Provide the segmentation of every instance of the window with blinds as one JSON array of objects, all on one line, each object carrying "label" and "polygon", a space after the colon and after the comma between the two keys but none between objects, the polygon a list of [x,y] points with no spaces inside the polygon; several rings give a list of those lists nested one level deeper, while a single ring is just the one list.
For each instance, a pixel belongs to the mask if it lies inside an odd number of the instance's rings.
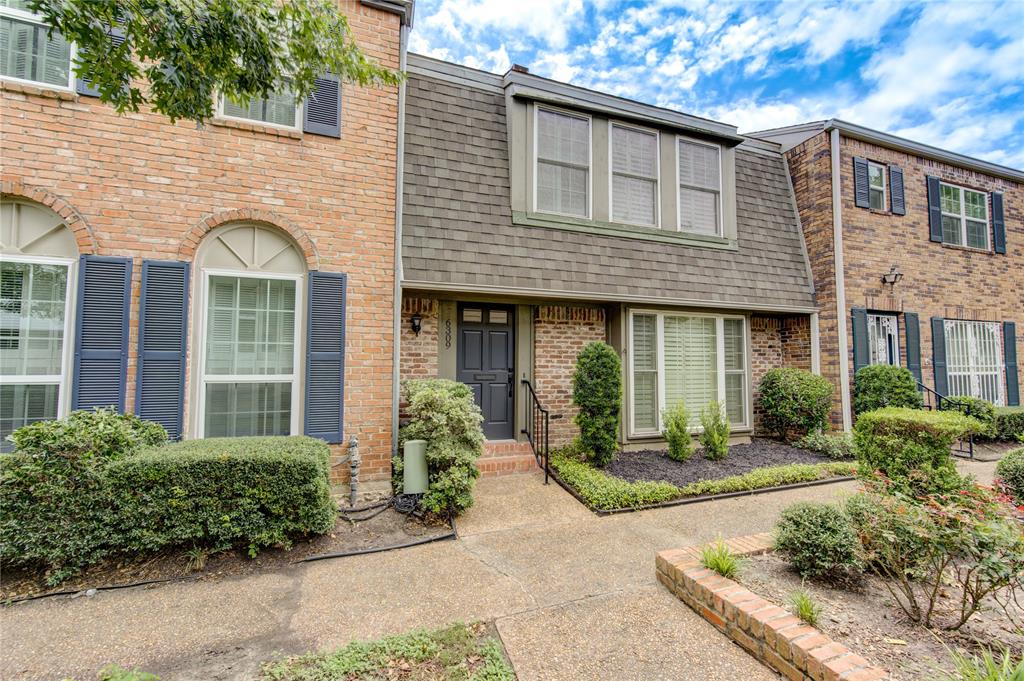
[{"label": "window with blinds", "polygon": [[678,227],[680,231],[709,235],[721,235],[721,151],[718,146],[686,139],[678,138],[678,170],[679,186]]},{"label": "window with blinds", "polygon": [[301,118],[299,114],[299,106],[295,100],[294,94],[287,88],[281,91],[273,93],[268,98],[253,98],[246,104],[237,103],[226,97],[221,97],[221,113],[224,117],[244,120],[255,121],[282,127],[297,129]]},{"label": "window with blinds", "polygon": [[986,400],[998,406],[1005,405],[1003,377],[1004,373],[1004,356],[1002,346],[1001,324],[994,322],[981,322],[957,320],[944,320],[949,396],[970,396]]},{"label": "window with blinds", "polygon": [[535,125],[536,125],[535,202],[538,211],[588,218],[590,211],[589,199],[591,150],[590,145],[590,121],[588,117],[537,107]]},{"label": "window with blinds", "polygon": [[50,32],[48,26],[30,10],[27,0],[0,0],[0,76],[65,88],[69,88],[71,84],[71,44],[57,31]]},{"label": "window with blinds", "polygon": [[658,213],[659,139],[657,132],[612,123],[611,128],[611,214],[614,221],[646,226],[656,226]]}]

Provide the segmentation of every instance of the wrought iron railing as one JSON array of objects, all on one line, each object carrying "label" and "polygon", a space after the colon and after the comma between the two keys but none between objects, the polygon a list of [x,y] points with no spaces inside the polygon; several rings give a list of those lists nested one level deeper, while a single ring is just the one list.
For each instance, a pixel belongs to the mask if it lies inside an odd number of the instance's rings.
[{"label": "wrought iron railing", "polygon": [[549,413],[540,402],[530,381],[524,378],[521,382],[525,388],[526,398],[526,417],[525,426],[521,432],[526,435],[538,464],[544,469],[545,484],[548,484],[549,472]]},{"label": "wrought iron railing", "polygon": [[[950,404],[954,405],[959,404],[956,399],[941,394],[918,381],[917,383],[919,390],[923,393],[924,403],[924,408],[931,410],[943,410],[945,404]],[[966,437],[958,440],[957,448],[953,450],[953,454],[973,459],[974,457],[974,451],[973,432]]]}]

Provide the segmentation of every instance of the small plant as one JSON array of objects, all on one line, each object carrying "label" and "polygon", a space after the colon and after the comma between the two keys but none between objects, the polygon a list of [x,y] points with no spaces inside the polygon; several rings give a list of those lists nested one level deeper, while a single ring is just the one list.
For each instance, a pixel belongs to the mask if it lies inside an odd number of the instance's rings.
[{"label": "small plant", "polygon": [[802,588],[791,593],[789,597],[789,602],[793,612],[799,619],[809,626],[816,627],[818,623],[822,610],[822,606],[817,603],[806,589]]},{"label": "small plant", "polygon": [[738,575],[745,561],[739,556],[733,553],[723,539],[719,538],[715,543],[702,546],[700,562],[702,566],[726,578],[732,578]]},{"label": "small plant", "polygon": [[693,439],[690,433],[690,414],[683,401],[681,400],[663,412],[663,420],[665,427],[663,434],[668,443],[668,457],[676,461],[685,462],[691,457],[694,451]]},{"label": "small plant", "polygon": [[837,577],[859,569],[858,550],[858,538],[842,510],[830,504],[810,502],[799,502],[788,507],[784,510],[775,529],[774,547],[804,578]]},{"label": "small plant", "polygon": [[704,458],[715,461],[724,459],[728,453],[728,444],[731,427],[727,416],[721,402],[712,399],[703,409],[700,417],[703,430],[700,436],[700,441],[704,449]]},{"label": "small plant", "polygon": [[1008,453],[997,463],[996,472],[1004,489],[1013,499],[1015,504],[1024,506],[1024,448],[1019,448]]},{"label": "small plant", "polygon": [[853,404],[855,413],[859,414],[885,407],[904,407],[918,409],[922,407],[923,401],[922,396],[918,389],[917,381],[911,372],[905,367],[879,364],[863,367],[856,372],[854,379],[854,397]]},{"label": "small plant", "polygon": [[1004,649],[997,658],[989,648],[984,648],[980,654],[975,656],[969,656],[957,650],[948,650],[956,673],[951,674],[945,673],[939,678],[943,681],[1019,681],[1024,680],[1024,658],[1014,659],[1009,649]]},{"label": "small plant", "polygon": [[200,547],[194,547],[185,552],[188,560],[186,567],[187,572],[193,572],[204,571],[208,557],[208,551]]},{"label": "small plant", "polygon": [[760,399],[763,415],[763,424],[766,430],[793,441],[810,432],[825,429],[832,405],[833,385],[826,379],[808,371],[792,368],[775,368],[766,372],[759,385]]},{"label": "small plant", "polygon": [[981,427],[976,434],[986,437],[993,437],[997,434],[996,409],[992,403],[982,399],[969,396],[953,396],[940,401],[939,410],[945,411],[959,412],[980,422]]},{"label": "small plant", "polygon": [[838,461],[853,460],[855,455],[852,436],[847,433],[836,433],[832,434],[818,431],[809,434],[796,443],[797,447],[826,456],[830,459]]},{"label": "small plant", "polygon": [[602,467],[608,464],[618,449],[617,438],[622,397],[621,376],[621,363],[618,355],[610,345],[602,342],[593,342],[585,346],[578,356],[572,382],[572,402],[580,409],[574,420],[580,429],[580,437],[583,448],[591,454],[594,465]]},{"label": "small plant", "polygon": [[158,681],[160,677],[154,674],[131,669],[126,669],[115,663],[103,668],[99,673],[99,681]]}]

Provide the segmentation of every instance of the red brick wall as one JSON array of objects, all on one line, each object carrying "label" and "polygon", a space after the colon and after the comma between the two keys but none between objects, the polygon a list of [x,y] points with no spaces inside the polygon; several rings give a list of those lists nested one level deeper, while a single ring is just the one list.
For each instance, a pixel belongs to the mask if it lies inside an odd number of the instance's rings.
[{"label": "red brick wall", "polygon": [[809,316],[776,316],[752,315],[750,320],[751,332],[751,375],[754,392],[753,397],[754,427],[755,432],[760,430],[761,412],[758,387],[765,374],[770,368],[789,367],[811,370],[811,350]]},{"label": "red brick wall", "polygon": [[[209,222],[223,222],[225,218],[259,219],[290,231],[310,262],[322,270],[348,273],[345,436],[359,435],[365,479],[386,479],[390,472],[393,340],[393,294],[397,118],[397,89],[344,86],[342,138],[277,133],[259,126],[211,124],[199,129],[191,122],[170,123],[149,111],[121,116],[95,99],[6,84],[0,92],[3,192],[30,197],[47,193],[76,210],[91,236],[82,252],[133,257],[134,273],[127,405],[134,404],[139,279],[142,259],[189,259]],[[399,17],[349,0],[340,0],[359,46],[385,65],[397,69],[399,56]]]},{"label": "red brick wall", "polygon": [[[438,378],[438,303],[437,299],[417,298],[404,298],[402,302],[400,367],[400,379]],[[421,315],[421,330],[418,336],[413,332],[411,320],[414,315]]]}]

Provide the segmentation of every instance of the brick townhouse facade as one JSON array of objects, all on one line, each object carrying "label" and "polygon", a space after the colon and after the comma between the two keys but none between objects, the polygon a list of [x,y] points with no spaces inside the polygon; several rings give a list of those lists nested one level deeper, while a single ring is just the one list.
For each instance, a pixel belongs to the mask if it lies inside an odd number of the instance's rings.
[{"label": "brick townhouse facade", "polygon": [[[24,422],[60,416],[75,408],[109,404],[164,423],[174,437],[310,433],[328,440],[337,458],[357,436],[366,480],[389,479],[393,432],[394,295],[399,88],[361,88],[326,77],[319,81],[315,105],[297,105],[287,97],[256,101],[247,108],[220,101],[216,118],[201,128],[187,121],[174,124],[148,110],[122,116],[100,101],[69,71],[69,47],[59,35],[48,40],[41,21],[24,11],[4,9],[0,18],[8,38],[32,37],[46,48],[8,66],[0,81],[0,153],[2,165],[3,371],[0,429],[3,437]],[[411,2],[339,0],[359,47],[387,68],[401,68]]]}]

